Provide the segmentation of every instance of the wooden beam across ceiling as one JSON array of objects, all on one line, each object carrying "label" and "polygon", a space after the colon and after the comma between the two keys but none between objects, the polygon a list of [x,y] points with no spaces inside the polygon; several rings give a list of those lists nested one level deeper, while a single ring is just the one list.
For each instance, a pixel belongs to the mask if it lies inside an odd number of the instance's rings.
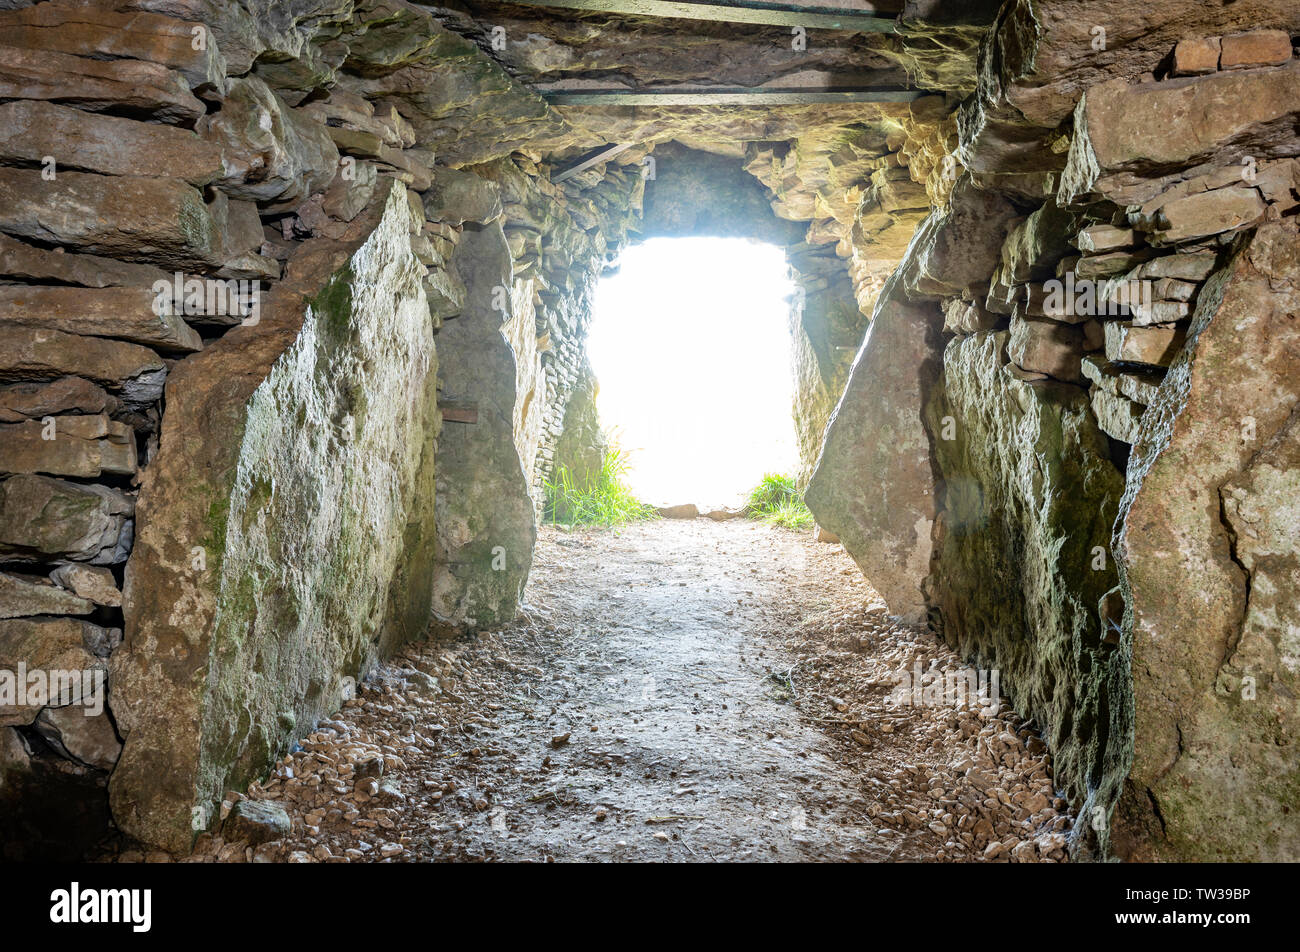
[{"label": "wooden beam across ceiling", "polygon": [[711,3],[700,0],[511,0],[523,6],[581,10],[650,17],[680,18],[724,22],[732,22],[860,32],[895,33],[895,19],[875,15],[871,9],[854,9],[761,2],[757,0],[715,0]]},{"label": "wooden beam across ceiling", "polygon": [[558,184],[602,162],[607,161],[631,147],[632,143],[605,145],[583,156],[575,162],[554,174],[551,179],[552,183]]},{"label": "wooden beam across ceiling", "polygon": [[538,91],[549,104],[559,106],[612,106],[635,105],[662,106],[739,105],[793,105],[831,103],[867,103],[908,102],[933,94],[922,90],[868,88],[846,89],[756,89],[730,88],[683,90],[664,89],[656,90],[598,89],[584,88],[568,89],[552,86]]}]

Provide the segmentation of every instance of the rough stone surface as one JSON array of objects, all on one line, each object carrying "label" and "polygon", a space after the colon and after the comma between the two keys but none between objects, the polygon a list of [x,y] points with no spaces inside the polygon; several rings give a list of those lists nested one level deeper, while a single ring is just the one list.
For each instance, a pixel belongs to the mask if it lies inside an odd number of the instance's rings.
[{"label": "rough stone surface", "polygon": [[130,176],[108,177],[75,172],[61,172],[54,181],[45,181],[38,170],[0,168],[0,230],[22,238],[72,247],[84,252],[203,272],[220,272],[227,277],[262,277],[263,271],[254,264],[228,261],[223,234],[198,189],[178,180]]},{"label": "rough stone surface", "polygon": [[260,79],[248,77],[232,81],[221,111],[199,123],[199,133],[221,149],[222,172],[215,182],[233,198],[292,206],[329,185],[338,170],[339,154],[325,127],[297,113]]},{"label": "rough stone surface", "polygon": [[921,586],[930,569],[931,531],[937,504],[931,440],[924,419],[924,408],[939,374],[941,315],[936,305],[907,303],[897,275],[882,293],[843,394],[827,428],[823,452],[805,492],[805,501],[819,523],[837,536],[894,614],[915,622],[925,620],[927,609]]},{"label": "rough stone surface", "polygon": [[1279,585],[1295,585],[1294,476],[1279,469],[1294,451],[1294,424],[1300,375],[1300,264],[1295,222],[1265,225],[1224,270],[1212,276],[1200,295],[1187,348],[1175,362],[1145,417],[1133,452],[1115,542],[1127,604],[1122,635],[1131,648],[1136,719],[1132,767],[1114,823],[1116,852],[1133,859],[1272,860],[1295,857],[1299,848],[1294,813],[1300,774],[1285,740],[1297,730],[1296,630],[1289,596],[1279,601]]},{"label": "rough stone surface", "polygon": [[252,846],[284,837],[290,832],[291,822],[283,807],[271,801],[241,800],[233,806],[222,828],[223,837],[232,842],[242,841]]},{"label": "rough stone surface", "polygon": [[152,403],[160,397],[166,376],[166,365],[154,351],[136,344],[78,336],[55,330],[20,327],[0,328],[0,379],[36,379],[66,375],[84,375],[120,395],[125,402],[140,405]]},{"label": "rough stone surface", "polygon": [[1169,366],[1183,345],[1185,334],[1182,328],[1159,326],[1138,326],[1134,322],[1113,321],[1105,323],[1105,344],[1106,356],[1110,361],[1164,367]]},{"label": "rough stone surface", "polygon": [[[1183,170],[1237,165],[1246,154],[1260,160],[1300,154],[1300,138],[1295,131],[1295,115],[1300,95],[1300,62],[1279,70],[1221,73],[1157,83],[1130,85],[1118,79],[1089,88],[1075,114],[1076,132],[1071,141],[1069,163],[1062,174],[1058,198],[1065,204],[1106,196],[1122,204],[1140,204],[1162,191],[1168,181],[1185,177]],[[1180,117],[1178,124],[1169,124],[1170,116]],[[1169,130],[1162,134],[1152,134],[1152,130]]]},{"label": "rough stone surface", "polygon": [[[944,355],[944,391],[929,410],[930,427],[942,437],[935,442],[943,501],[934,572],[928,584],[944,639],[961,653],[1001,672],[1001,682],[1018,709],[1045,725],[1056,778],[1072,802],[1107,804],[1123,779],[1125,751],[1132,718],[1124,659],[1107,640],[1098,602],[1117,580],[1108,542],[1123,485],[1081,388],[1052,381],[1016,382],[1003,373],[1007,333],[994,330],[951,341]],[[952,420],[945,440],[944,417]]]},{"label": "rough stone surface", "polygon": [[94,610],[94,605],[89,601],[37,577],[22,576],[0,571],[0,618],[15,618],[42,615],[88,615]]},{"label": "rough stone surface", "polygon": [[92,716],[85,708],[78,706],[48,707],[40,713],[33,726],[35,730],[44,740],[71,760],[99,770],[111,770],[119,758],[122,746],[108,714],[104,711]]},{"label": "rough stone surface", "polygon": [[0,672],[40,672],[46,675],[33,685],[29,684],[23,696],[7,697],[0,704],[0,728],[32,723],[48,703],[59,706],[82,705],[80,711],[102,707],[105,663],[92,649],[107,633],[89,622],[67,617],[37,617],[31,618],[0,619]]},{"label": "rough stone surface", "polygon": [[[436,418],[432,332],[408,235],[415,229],[403,189],[395,187],[358,220],[349,242],[308,242],[264,304],[260,324],[239,328],[176,368],[169,382],[162,450],[146,472],[141,492],[139,538],[128,563],[125,590],[126,642],[112,657],[113,713],[125,737],[125,750],[109,785],[115,816],[121,827],[148,843],[182,851],[213,816],[223,791],[260,775],[310,724],[339,708],[347,679],[358,677],[381,655],[412,634],[412,616],[427,616],[430,531],[414,493],[429,479]],[[389,591],[403,561],[407,578],[397,591]]]},{"label": "rough stone surface", "polygon": [[441,399],[477,408],[477,423],[447,425],[440,443],[437,482],[437,542],[439,553],[433,612],[441,624],[455,627],[509,622],[514,618],[530,565],[536,534],[535,503],[529,493],[530,460],[521,459],[516,427],[525,395],[519,392],[519,360],[505,333],[520,303],[510,250],[499,222],[463,235],[458,255],[467,291],[464,312],[439,333]]},{"label": "rough stone surface", "polygon": [[112,564],[122,561],[132,542],[134,498],[106,486],[77,484],[40,475],[14,475],[0,482],[0,557],[59,557],[99,564]]},{"label": "rough stone surface", "polygon": [[134,431],[126,424],[110,420],[105,414],[56,416],[12,424],[0,424],[0,472],[29,474],[38,473],[85,478],[97,477],[105,473],[134,476],[137,468],[137,455]]},{"label": "rough stone surface", "polygon": [[191,94],[188,84],[180,74],[157,64],[128,59],[99,60],[43,50],[31,50],[0,45],[0,100],[23,99],[47,101],[90,111],[112,111],[174,123],[191,123],[205,113],[204,105]]},{"label": "rough stone surface", "polygon": [[555,456],[555,469],[567,471],[577,487],[591,487],[601,474],[605,455],[609,448],[609,442],[600,423],[596,403],[598,385],[588,363],[584,361],[578,382],[575,386],[565,413],[563,431],[556,445]]},{"label": "rough stone surface", "polygon": [[424,195],[424,208],[429,220],[458,225],[466,221],[478,224],[486,224],[499,218],[503,212],[499,188],[495,183],[470,173],[448,168],[438,170],[429,191]]},{"label": "rough stone surface", "polygon": [[76,109],[38,101],[19,101],[0,105],[0,156],[12,161],[39,164],[53,156],[55,174],[66,169],[114,175],[152,176],[181,179],[195,186],[207,185],[222,171],[220,150],[188,130],[108,116],[91,115]]},{"label": "rough stone surface", "polygon": [[50,576],[53,581],[71,591],[80,598],[87,599],[98,605],[108,607],[121,607],[122,597],[112,572],[106,568],[76,563],[66,563],[57,567]]},{"label": "rough stone surface", "polygon": [[71,334],[122,339],[164,350],[190,352],[202,349],[201,337],[178,314],[156,306],[157,296],[151,288],[99,288],[36,287],[0,287],[0,324],[49,328]]},{"label": "rough stone surface", "polygon": [[825,430],[849,376],[854,357],[866,332],[868,320],[859,308],[851,279],[838,260],[804,254],[794,256],[794,274],[803,293],[795,296],[789,315],[795,383],[793,413],[800,460],[799,485],[806,485],[820,454]]}]

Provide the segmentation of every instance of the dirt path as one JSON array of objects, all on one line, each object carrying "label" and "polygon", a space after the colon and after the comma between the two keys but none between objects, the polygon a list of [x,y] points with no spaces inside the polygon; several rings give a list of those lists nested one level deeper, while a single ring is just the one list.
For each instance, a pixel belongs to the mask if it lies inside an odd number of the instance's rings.
[{"label": "dirt path", "polygon": [[616,860],[653,861],[1061,859],[1070,820],[1054,797],[1041,741],[1005,709],[993,716],[944,703],[897,705],[888,698],[899,670],[959,667],[932,635],[895,624],[841,548],[762,524],[660,521],[614,532],[542,530],[523,617],[503,631],[419,646],[371,680],[335,721],[328,721],[250,798],[279,800],[294,820],[291,836],[255,847],[204,836],[195,860]]}]

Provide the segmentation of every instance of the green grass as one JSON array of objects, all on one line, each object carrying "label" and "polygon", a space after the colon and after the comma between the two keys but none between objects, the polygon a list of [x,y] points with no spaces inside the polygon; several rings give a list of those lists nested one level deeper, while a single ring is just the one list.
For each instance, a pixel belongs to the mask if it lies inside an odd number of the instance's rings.
[{"label": "green grass", "polygon": [[612,443],[603,459],[600,474],[586,486],[579,485],[568,467],[561,466],[553,479],[546,483],[545,519],[553,524],[618,526],[658,518],[655,509],[637,499],[623,481],[628,465],[627,453]]},{"label": "green grass", "polygon": [[813,526],[814,520],[804,501],[793,477],[770,473],[765,475],[759,484],[750,491],[747,502],[747,511],[750,517],[775,525],[794,530],[807,529]]}]

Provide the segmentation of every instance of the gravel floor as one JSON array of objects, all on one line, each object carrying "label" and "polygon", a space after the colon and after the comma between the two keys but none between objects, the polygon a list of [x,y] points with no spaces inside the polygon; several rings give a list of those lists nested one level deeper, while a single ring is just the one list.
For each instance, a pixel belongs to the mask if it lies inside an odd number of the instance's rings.
[{"label": "gravel floor", "polygon": [[[1052,788],[1050,759],[1039,736],[1002,704],[982,708],[899,688],[899,671],[969,671],[928,632],[896,624],[840,547],[812,542],[808,535],[749,522],[696,520],[647,523],[617,531],[542,531],[523,615],[506,629],[415,646],[371,677],[335,719],[326,721],[259,786],[229,797],[223,813],[239,800],[278,801],[293,823],[289,834],[261,843],[257,824],[202,837],[189,861],[365,862],[370,861],[1063,861],[1072,818]],[[164,859],[127,850],[119,860]]]}]

